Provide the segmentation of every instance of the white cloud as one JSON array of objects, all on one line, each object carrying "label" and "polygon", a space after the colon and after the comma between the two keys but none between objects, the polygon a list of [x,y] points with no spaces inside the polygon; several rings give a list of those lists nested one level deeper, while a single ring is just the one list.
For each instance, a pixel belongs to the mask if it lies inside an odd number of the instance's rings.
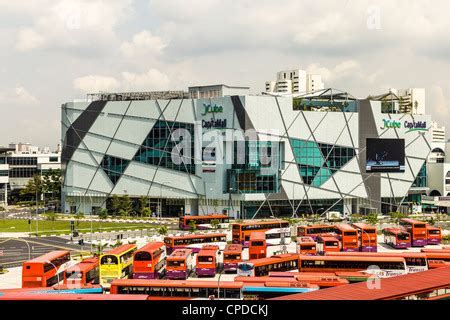
[{"label": "white cloud", "polygon": [[85,93],[93,93],[101,91],[107,92],[116,91],[149,91],[168,90],[170,82],[168,76],[155,69],[151,69],[144,73],[121,72],[121,79],[116,79],[115,77],[98,75],[90,75],[77,78],[73,81],[74,88],[79,91]]},{"label": "white cloud", "polygon": [[339,80],[347,77],[351,77],[358,78],[362,76],[360,64],[354,60],[346,60],[341,62],[333,67],[329,68],[323,66],[319,63],[315,63],[311,64],[306,67],[307,72],[313,74],[318,74],[322,75],[322,79],[324,80],[326,86],[328,86],[327,82],[335,82]]},{"label": "white cloud", "polygon": [[437,85],[434,85],[428,90],[427,95],[427,108],[429,112],[436,116],[435,120],[441,120],[438,122],[442,125],[445,125],[445,120],[450,114],[449,110],[450,106],[450,99],[446,95],[442,87]]},{"label": "white cloud", "polygon": [[45,39],[38,33],[33,29],[31,28],[24,28],[19,31],[18,36],[16,47],[17,50],[22,52],[27,51],[28,51],[42,47],[45,43]]},{"label": "white cloud", "polygon": [[107,92],[114,91],[118,89],[120,85],[118,81],[113,77],[104,76],[98,75],[90,75],[77,78],[73,81],[73,85],[76,90],[86,93],[93,93],[101,91]]},{"label": "white cloud", "polygon": [[132,58],[140,56],[157,55],[161,54],[164,49],[167,45],[163,42],[161,38],[154,36],[150,31],[144,30],[134,35],[131,42],[123,42],[120,48],[123,55],[128,58]]},{"label": "white cloud", "polygon": [[39,103],[38,99],[30,93],[22,86],[17,86],[17,87],[4,90],[0,91],[0,105],[3,105],[7,107],[11,107],[22,106],[20,107],[34,106]]}]

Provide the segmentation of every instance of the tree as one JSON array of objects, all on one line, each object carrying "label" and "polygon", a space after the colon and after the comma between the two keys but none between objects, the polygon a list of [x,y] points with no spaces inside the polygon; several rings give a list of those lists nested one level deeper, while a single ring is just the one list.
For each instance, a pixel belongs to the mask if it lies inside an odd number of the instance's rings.
[{"label": "tree", "polygon": [[398,212],[391,212],[387,215],[389,215],[393,221],[394,222],[398,224],[399,224],[400,220],[401,219],[406,217],[408,215]]},{"label": "tree", "polygon": [[211,224],[213,228],[218,229],[220,222],[218,219],[213,219],[212,221],[211,219]]},{"label": "tree", "polygon": [[121,209],[118,211],[118,216],[120,217],[124,217],[128,214],[127,213],[125,210]]},{"label": "tree", "polygon": [[26,183],[25,188],[21,189],[19,194],[22,196],[28,196],[26,195],[32,196],[35,201],[38,201],[37,196],[41,194],[43,190],[44,186],[43,187],[43,182],[40,175],[35,175]]},{"label": "tree", "polygon": [[118,215],[119,211],[121,208],[121,203],[120,199],[118,195],[114,194],[111,199],[110,204],[110,209],[112,216],[114,216]]},{"label": "tree", "polygon": [[103,220],[107,218],[108,217],[108,213],[107,209],[103,209],[105,208],[101,209],[98,215],[101,220]]},{"label": "tree", "polygon": [[158,228],[158,234],[159,234],[163,236],[165,236],[168,232],[168,227],[166,226],[162,226]]},{"label": "tree", "polygon": [[94,243],[94,246],[96,250],[96,255],[98,255],[98,256],[102,254],[103,254],[103,250],[106,246],[108,244],[102,244],[101,242],[96,245]]},{"label": "tree", "polygon": [[144,217],[150,217],[152,213],[152,211],[148,208],[147,207],[145,208],[141,211],[141,215]]},{"label": "tree", "polygon": [[144,210],[146,209],[150,209],[148,207],[149,203],[149,199],[147,197],[143,196],[142,195],[139,199],[139,209],[141,216],[147,216],[144,214]]},{"label": "tree", "polygon": [[189,222],[190,232],[193,233],[197,230],[197,224],[196,226],[195,221],[192,220]]},{"label": "tree", "polygon": [[379,219],[378,220],[378,215],[374,213],[372,213],[368,215],[366,219],[370,224],[375,225],[378,223]]},{"label": "tree", "polygon": [[53,200],[58,199],[60,198],[61,190],[62,179],[61,174],[61,170],[59,169],[51,169],[49,170],[43,174],[42,178],[43,184],[43,188],[45,192],[50,194],[50,200],[55,201]]},{"label": "tree", "polygon": [[127,216],[130,216],[132,212],[133,208],[133,204],[131,198],[126,194],[122,196],[120,200],[120,209],[125,212],[126,217]]}]

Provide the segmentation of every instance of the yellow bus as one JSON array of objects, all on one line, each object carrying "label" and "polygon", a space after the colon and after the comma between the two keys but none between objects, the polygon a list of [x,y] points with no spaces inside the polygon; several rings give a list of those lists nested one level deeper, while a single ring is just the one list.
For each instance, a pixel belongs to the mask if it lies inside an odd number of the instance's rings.
[{"label": "yellow bus", "polygon": [[133,261],[133,254],[137,247],[135,244],[127,244],[116,248],[100,256],[100,284],[104,287],[108,288],[113,280],[116,279],[128,278],[128,276],[132,273]]}]

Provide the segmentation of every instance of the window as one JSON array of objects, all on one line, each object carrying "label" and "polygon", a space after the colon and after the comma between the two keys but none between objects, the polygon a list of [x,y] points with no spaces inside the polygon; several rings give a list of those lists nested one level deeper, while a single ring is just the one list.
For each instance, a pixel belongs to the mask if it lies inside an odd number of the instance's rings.
[{"label": "window", "polygon": [[105,155],[101,163],[101,166],[110,179],[113,184],[115,185],[118,181],[126,169],[130,161],[120,158],[112,156],[106,155]]},{"label": "window", "polygon": [[110,255],[105,255],[107,256],[103,256],[100,263],[102,264],[100,265],[116,265],[118,264],[118,260],[116,256]]},{"label": "window", "polygon": [[201,263],[212,263],[213,261],[213,257],[211,256],[199,256],[198,258],[198,262]]},{"label": "window", "polygon": [[59,157],[50,157],[49,160],[51,162],[58,162],[59,161]]},{"label": "window", "polygon": [[146,252],[137,252],[134,257],[134,261],[150,261],[151,259],[151,257],[150,253]]},{"label": "window", "polygon": [[[137,152],[133,160],[151,165],[160,166],[174,170],[188,173],[195,174],[195,164],[193,160],[194,154],[194,124],[176,122],[164,121],[161,120],[156,122],[153,128],[143,142],[141,147]],[[177,149],[177,147],[181,142],[172,141],[172,132],[184,129],[190,136],[189,150]],[[175,163],[171,160],[175,157],[180,157],[180,164]]]}]

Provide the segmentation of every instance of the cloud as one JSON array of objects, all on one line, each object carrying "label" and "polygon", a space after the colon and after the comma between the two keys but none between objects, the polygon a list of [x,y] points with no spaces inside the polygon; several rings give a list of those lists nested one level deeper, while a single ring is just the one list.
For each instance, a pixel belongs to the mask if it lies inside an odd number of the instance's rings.
[{"label": "cloud", "polygon": [[20,106],[24,107],[37,105],[39,102],[37,98],[30,93],[22,86],[17,86],[17,87],[4,90],[0,91],[0,105],[3,105],[7,107],[15,107]]},{"label": "cloud", "polygon": [[[75,0],[61,0],[57,2],[48,2],[45,10],[35,9],[34,19],[32,23],[18,32],[16,49],[21,52],[30,51],[44,48],[62,50],[82,49],[91,51],[97,49],[103,49],[111,46],[118,42],[116,31],[117,26],[128,18],[132,13],[131,7],[132,0],[83,0],[79,1]],[[31,44],[26,43],[31,38]]]},{"label": "cloud", "polygon": [[101,91],[105,92],[120,91],[152,91],[165,90],[169,89],[170,80],[168,76],[155,69],[151,69],[144,73],[122,72],[119,80],[114,77],[98,75],[89,75],[77,78],[73,82],[74,89],[84,93],[93,93]]},{"label": "cloud", "polygon": [[450,115],[449,109],[450,107],[450,99],[446,95],[442,87],[438,85],[433,85],[427,92],[427,111],[431,113],[436,116],[435,120],[442,119],[440,123],[441,124],[445,124],[445,121],[442,121],[444,119]]},{"label": "cloud", "polygon": [[90,75],[77,78],[73,81],[73,86],[75,89],[85,93],[93,93],[102,91],[103,92],[109,92],[117,90],[119,86],[119,82],[113,77],[104,76],[98,75]]},{"label": "cloud", "polygon": [[120,47],[121,53],[127,58],[131,58],[147,56],[152,55],[158,55],[162,53],[164,49],[167,45],[163,42],[161,38],[154,36],[150,31],[144,30],[134,35],[131,42],[127,41],[122,43]]}]

